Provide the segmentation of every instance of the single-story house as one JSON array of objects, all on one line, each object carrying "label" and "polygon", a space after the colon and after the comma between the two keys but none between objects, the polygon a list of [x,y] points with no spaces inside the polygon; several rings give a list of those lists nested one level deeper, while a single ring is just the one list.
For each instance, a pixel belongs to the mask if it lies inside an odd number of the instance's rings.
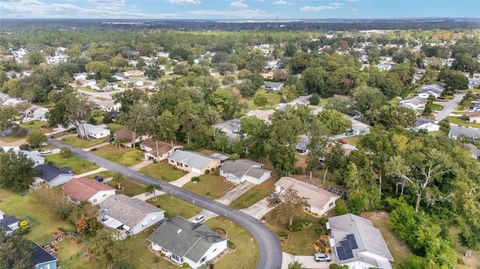
[{"label": "single-story house", "polygon": [[370,131],[370,127],[369,125],[359,121],[353,117],[347,116],[347,118],[351,121],[352,125],[352,129],[353,135],[355,135],[368,134]]},{"label": "single-story house", "polygon": [[20,148],[18,147],[14,147],[2,146],[4,147],[0,147],[1,148],[5,151],[10,151],[10,150],[16,153],[17,154],[21,153],[23,154],[34,163],[34,167],[45,163],[45,159],[40,153],[40,152],[35,150],[33,151],[20,150]]},{"label": "single-story house", "polygon": [[100,203],[99,219],[101,223],[110,228],[122,231],[127,235],[134,235],[148,228],[164,219],[164,210],[161,209],[151,204],[136,198],[131,198],[122,194],[110,196]]},{"label": "single-story house", "polygon": [[133,148],[133,144],[132,142],[134,137],[135,137],[135,141],[134,143],[140,143],[142,140],[146,139],[146,136],[138,134],[136,134],[136,133],[126,129],[120,129],[116,131],[113,136],[115,140],[121,140],[126,142],[122,143],[123,146],[131,148],[132,146]]},{"label": "single-story house", "polygon": [[98,139],[101,138],[107,137],[110,135],[110,131],[105,124],[97,125],[88,124],[84,124],[80,126],[79,127],[79,131],[80,129],[81,136],[86,137],[87,135],[90,137]]},{"label": "single-story house", "polygon": [[469,122],[474,123],[480,123],[480,111],[475,111],[473,112],[468,112],[466,113],[468,117],[469,121]]},{"label": "single-story house", "polygon": [[223,154],[215,152],[215,153],[210,154],[209,156],[212,158],[220,161],[220,165],[223,165],[230,157],[230,156]]},{"label": "single-story house", "polygon": [[400,105],[404,107],[406,107],[413,110],[422,110],[424,109],[427,102],[427,99],[419,97],[420,96],[416,96],[410,99],[400,101]]},{"label": "single-story house", "polygon": [[430,85],[425,85],[422,87],[421,88],[418,93],[418,96],[422,98],[427,98],[431,96],[436,97],[434,98],[439,98],[444,90],[444,86],[440,84],[432,84]]},{"label": "single-story house", "polygon": [[57,263],[58,259],[46,250],[36,243],[32,243],[33,250],[32,253],[32,262],[34,265],[34,269],[56,269],[57,267]]},{"label": "single-story house", "polygon": [[175,145],[171,143],[163,141],[158,141],[149,137],[148,139],[143,140],[140,144],[141,149],[145,151],[144,156],[146,160],[154,160],[158,162],[162,161],[166,159],[176,150],[182,148],[182,146]]},{"label": "single-story house", "polygon": [[147,239],[152,250],[163,254],[174,262],[180,265],[186,263],[192,268],[196,269],[201,267],[221,254],[227,249],[227,239],[211,230],[206,224],[196,224],[177,216],[163,221],[152,234]]},{"label": "single-story house", "polygon": [[417,131],[422,130],[426,130],[427,132],[438,131],[440,130],[440,126],[433,121],[432,120],[424,119],[417,119],[415,122],[414,127],[415,125],[414,130]]},{"label": "single-story house", "polygon": [[41,107],[36,109],[32,112],[32,117],[37,120],[42,121],[47,121],[47,115],[49,111],[47,108],[45,108]]},{"label": "single-story house", "polygon": [[346,214],[344,215],[329,218],[326,226],[331,232],[330,244],[333,254],[339,265],[345,265],[352,269],[378,268],[387,269],[393,268],[390,263],[393,258],[379,230],[375,228],[370,220],[353,214]]},{"label": "single-story house", "polygon": [[377,64],[376,66],[379,70],[384,71],[390,71],[393,67],[394,65],[390,63],[379,63],[381,64]]},{"label": "single-story house", "polygon": [[315,214],[322,215],[335,207],[335,201],[341,197],[333,193],[327,191],[317,186],[289,177],[281,177],[275,184],[275,188],[276,192],[280,194],[286,190],[291,189],[295,190],[299,196],[305,198],[308,204],[305,208]]},{"label": "single-story house", "polygon": [[234,141],[238,139],[239,137],[239,133],[241,129],[241,120],[239,119],[231,119],[215,125],[213,127],[216,129],[221,131],[225,133],[229,141]]},{"label": "single-story house", "polygon": [[95,205],[101,203],[107,198],[116,194],[116,190],[113,188],[103,183],[94,180],[83,178],[77,178],[69,181],[63,185],[63,191],[66,196],[73,202],[78,204],[82,202],[87,202],[91,203]]},{"label": "single-story house", "polygon": [[308,95],[306,96],[300,96],[297,98],[287,103],[280,103],[275,106],[276,109],[279,110],[283,110],[289,107],[297,108],[301,106],[309,106],[310,104],[310,100],[312,96],[313,95]]},{"label": "single-story house", "polygon": [[38,172],[38,176],[35,178],[35,182],[33,184],[34,187],[37,187],[41,185],[46,184],[51,187],[58,186],[64,184],[72,179],[73,175],[70,169],[64,168],[59,168],[51,164],[42,164],[35,167]]},{"label": "single-story house", "polygon": [[308,137],[306,136],[302,136],[296,146],[296,151],[297,149],[298,154],[303,155],[307,154],[308,152],[308,147],[310,143],[310,141]]},{"label": "single-story house", "polygon": [[453,124],[450,124],[450,130],[448,136],[449,138],[456,139],[459,137],[463,136],[471,138],[480,138],[480,129],[471,127],[461,126]]},{"label": "single-story house", "polygon": [[474,159],[480,160],[480,149],[475,146],[476,145],[470,144],[464,144],[465,147],[469,150],[471,154]]},{"label": "single-story house", "polygon": [[189,172],[193,172],[202,175],[208,170],[212,170],[216,168],[220,165],[221,160],[196,152],[180,150],[175,150],[168,158],[168,163],[178,168]]},{"label": "single-story house", "polygon": [[220,176],[225,177],[229,181],[236,183],[241,183],[246,181],[250,182],[254,184],[260,184],[272,177],[271,176],[271,171],[262,168],[264,164],[262,164],[248,160],[240,159],[242,160],[228,161],[220,167]]},{"label": "single-story house", "polygon": [[126,77],[137,76],[143,76],[144,74],[144,72],[140,70],[131,70],[130,71],[126,71],[122,74]]},{"label": "single-story house", "polygon": [[252,110],[246,113],[244,117],[255,117],[265,122],[266,123],[270,124],[271,122],[270,118],[275,112],[275,110],[271,109],[267,110]]},{"label": "single-story house", "polygon": [[11,234],[12,233],[16,230],[19,229],[19,221],[15,216],[11,216],[7,215],[0,210],[0,230],[1,230],[7,235]]},{"label": "single-story house", "polygon": [[469,109],[469,113],[470,112],[480,111],[480,102],[475,102],[477,103],[472,103]]},{"label": "single-story house", "polygon": [[263,87],[264,89],[274,91],[279,91],[283,88],[284,84],[285,83],[277,82],[265,81]]}]

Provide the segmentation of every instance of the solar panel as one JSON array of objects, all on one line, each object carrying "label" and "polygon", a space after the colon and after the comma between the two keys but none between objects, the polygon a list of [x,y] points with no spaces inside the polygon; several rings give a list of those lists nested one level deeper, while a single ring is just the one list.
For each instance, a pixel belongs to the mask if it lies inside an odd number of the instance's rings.
[{"label": "solar panel", "polygon": [[347,259],[343,247],[339,246],[337,246],[336,249],[338,258],[341,260],[343,260]]},{"label": "solar panel", "polygon": [[349,244],[352,249],[357,249],[358,247],[357,243],[353,234],[349,234],[348,236],[347,234],[347,239]]},{"label": "solar panel", "polygon": [[345,256],[347,260],[348,259],[355,257],[353,255],[353,252],[351,248],[344,248],[345,252]]}]

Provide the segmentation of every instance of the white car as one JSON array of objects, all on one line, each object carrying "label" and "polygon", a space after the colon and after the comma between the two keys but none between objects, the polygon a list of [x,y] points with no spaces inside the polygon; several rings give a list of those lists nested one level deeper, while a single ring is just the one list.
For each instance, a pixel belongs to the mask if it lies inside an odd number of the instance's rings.
[{"label": "white car", "polygon": [[205,221],[205,216],[203,215],[198,215],[194,218],[193,223],[201,223]]},{"label": "white car", "polygon": [[326,254],[322,253],[315,253],[314,256],[314,260],[317,262],[330,262],[332,260],[331,257]]}]

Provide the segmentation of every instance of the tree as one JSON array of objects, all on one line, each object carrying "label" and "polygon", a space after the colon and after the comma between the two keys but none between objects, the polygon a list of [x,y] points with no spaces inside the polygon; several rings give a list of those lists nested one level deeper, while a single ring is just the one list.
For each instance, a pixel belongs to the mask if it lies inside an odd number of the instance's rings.
[{"label": "tree", "polygon": [[133,90],[128,90],[118,93],[113,94],[113,98],[116,104],[119,103],[121,104],[120,112],[129,112],[130,108],[136,103],[147,99],[147,97],[146,93],[138,89],[134,88]]},{"label": "tree", "polygon": [[18,233],[14,233],[10,235],[6,235],[0,228],[0,268],[30,269],[34,267],[32,260],[33,247],[31,242],[25,239],[20,235]]},{"label": "tree", "polygon": [[32,167],[34,166],[34,162],[21,152],[17,153],[11,150],[7,152],[0,151],[0,187],[6,188],[15,192],[23,192],[28,190],[33,182],[36,175],[36,170]]},{"label": "tree", "polygon": [[38,65],[44,62],[45,61],[45,57],[40,51],[34,50],[36,51],[32,51],[26,55],[27,63],[28,61],[29,65]]},{"label": "tree", "polygon": [[40,129],[36,128],[29,133],[29,134],[27,138],[27,141],[32,148],[36,148],[43,144],[47,142],[47,138],[46,136]]},{"label": "tree", "polygon": [[128,129],[133,133],[131,142],[133,147],[137,147],[135,142],[137,138],[136,135],[138,133],[145,133],[148,129],[148,122],[150,119],[150,112],[148,108],[145,104],[141,103],[135,103],[132,107],[128,112],[122,112],[119,116],[119,122],[121,123]]},{"label": "tree", "polygon": [[149,78],[153,80],[157,79],[163,76],[165,73],[160,67],[158,64],[155,63],[148,66],[147,67],[145,71],[145,75]]},{"label": "tree", "polygon": [[365,113],[370,110],[379,108],[385,104],[386,98],[380,90],[378,89],[365,86],[362,86],[355,89],[353,93],[353,100],[355,101],[355,105],[360,112]]},{"label": "tree", "polygon": [[147,195],[148,196],[152,196],[156,194],[154,193],[158,190],[162,190],[162,188],[157,184],[150,184],[145,187],[145,191]]},{"label": "tree", "polygon": [[109,64],[105,62],[97,61],[93,61],[88,63],[85,67],[87,72],[96,74],[95,75],[96,80],[105,79],[107,80],[111,78],[111,76],[112,72]]},{"label": "tree", "polygon": [[387,128],[391,129],[395,128],[399,126],[405,128],[410,127],[414,125],[416,119],[416,115],[411,109],[404,107],[396,105],[387,105],[373,111],[370,115],[371,120],[373,124],[377,125],[381,125]]},{"label": "tree", "polygon": [[226,89],[220,89],[222,88],[215,90],[209,99],[211,105],[215,107],[223,116],[224,119],[232,118],[233,114],[236,112],[235,109],[234,98],[233,94],[230,90]]},{"label": "tree", "polygon": [[347,130],[351,128],[352,128],[352,124],[348,118],[343,114],[335,110],[331,109],[325,109],[318,114],[318,118],[321,123],[329,130],[331,134],[335,135],[349,131]]},{"label": "tree", "polygon": [[125,178],[124,178],[123,174],[117,172],[116,174],[115,172],[112,178],[112,183],[114,183],[115,184],[117,189],[120,190],[122,188],[121,185]]},{"label": "tree", "polygon": [[56,189],[48,187],[41,187],[34,190],[31,194],[35,202],[46,207],[52,214],[60,219],[65,220],[68,218],[73,209],[74,209],[75,205],[68,200],[63,194],[63,193],[60,189]]},{"label": "tree", "polygon": [[295,261],[293,262],[288,265],[288,269],[305,269],[301,263],[297,261]]},{"label": "tree", "polygon": [[439,80],[443,81],[446,85],[446,90],[451,91],[455,92],[455,91],[468,89],[468,78],[461,72],[445,68],[443,69],[442,69],[439,75]]},{"label": "tree", "polygon": [[341,145],[337,143],[336,143],[328,149],[324,151],[321,157],[324,159],[323,164],[325,168],[323,181],[323,185],[325,185],[326,180],[329,169],[337,169],[341,167],[343,162],[344,152],[344,151]]},{"label": "tree", "polygon": [[259,158],[265,156],[265,144],[269,134],[269,129],[267,124],[263,121],[255,117],[245,117],[241,119],[241,124],[240,133],[242,141],[244,145],[248,150],[249,154],[254,158]]},{"label": "tree", "polygon": [[89,241],[87,245],[88,250],[91,255],[93,260],[100,266],[100,265],[104,268],[114,268],[124,262],[130,258],[126,254],[127,247],[125,242],[121,240],[117,240],[116,237],[120,236],[117,231],[112,230],[104,228],[97,231],[95,235]]},{"label": "tree", "polygon": [[98,230],[100,230],[103,226],[99,222],[96,215],[90,215],[88,216],[84,216],[80,217],[76,224],[76,228],[77,232],[86,237],[89,238],[94,237]]},{"label": "tree", "polygon": [[330,134],[328,129],[326,129],[320,121],[317,119],[313,121],[313,122],[309,130],[309,140],[307,162],[307,170],[310,174],[310,178],[312,178],[312,173],[315,168],[318,164],[326,149]]},{"label": "tree", "polygon": [[63,158],[67,158],[71,157],[72,153],[70,148],[66,147],[63,147],[60,151],[59,155],[61,155],[59,156]]},{"label": "tree", "polygon": [[65,126],[72,125],[76,127],[77,133],[80,137],[84,137],[88,139],[89,137],[85,128],[85,124],[90,120],[92,113],[93,109],[93,105],[86,96],[76,94],[76,93],[69,92],[65,94],[55,103],[54,107],[50,110],[49,115],[49,122],[50,126],[54,126],[59,124]]},{"label": "tree", "polygon": [[256,94],[254,98],[254,104],[259,107],[263,107],[267,105],[268,103],[268,99],[266,95],[264,94],[259,94],[261,93],[257,94]]},{"label": "tree", "polygon": [[283,192],[282,193],[280,198],[282,202],[278,207],[278,211],[276,216],[278,221],[285,224],[292,225],[295,218],[302,216],[304,207],[306,206],[307,202],[305,198],[299,196],[296,190],[292,189],[288,189]]},{"label": "tree", "polygon": [[320,99],[318,95],[317,94],[313,94],[309,100],[311,106],[312,105],[319,105],[320,101]]},{"label": "tree", "polygon": [[14,122],[13,121],[15,117],[17,112],[15,108],[11,107],[4,107],[0,108],[0,131],[3,131],[10,128],[14,126]]}]

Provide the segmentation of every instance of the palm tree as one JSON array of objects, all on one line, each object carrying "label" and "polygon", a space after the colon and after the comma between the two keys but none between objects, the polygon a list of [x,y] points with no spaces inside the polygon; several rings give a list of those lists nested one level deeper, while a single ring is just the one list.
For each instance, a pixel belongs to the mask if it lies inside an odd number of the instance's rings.
[{"label": "palm tree", "polygon": [[157,184],[150,184],[145,187],[145,191],[147,196],[151,196],[155,195],[155,191],[158,190],[162,190],[162,188]]},{"label": "palm tree", "polygon": [[121,184],[124,179],[124,178],[123,174],[119,173],[115,173],[112,178],[112,182],[115,184],[117,189],[120,190],[121,188]]}]

